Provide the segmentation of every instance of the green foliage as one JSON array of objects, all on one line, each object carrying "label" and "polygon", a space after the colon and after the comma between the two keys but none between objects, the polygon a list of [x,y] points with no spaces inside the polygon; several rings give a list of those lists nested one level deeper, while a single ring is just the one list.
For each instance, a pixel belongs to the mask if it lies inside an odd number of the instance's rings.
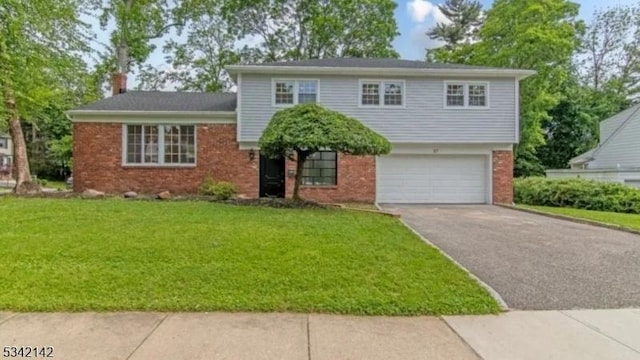
[{"label": "green foliage", "polygon": [[429,38],[442,41],[446,44],[441,48],[427,50],[427,58],[429,61],[446,62],[453,62],[447,60],[447,56],[453,50],[476,39],[478,31],[482,23],[482,6],[478,0],[446,0],[444,4],[439,4],[438,7],[442,14],[451,22],[447,23],[438,23],[426,33]]},{"label": "green foliage", "polygon": [[616,213],[599,211],[568,208],[563,208],[540,206],[529,206],[525,205],[521,207],[549,213],[562,215],[599,222],[607,224],[620,226],[631,229],[640,230],[640,216],[636,214],[632,214]]},{"label": "green foliage", "polygon": [[382,136],[368,128],[359,121],[338,112],[327,109],[317,104],[300,104],[276,112],[265,129],[259,141],[260,153],[266,156],[276,158],[282,156],[290,156],[292,152],[299,151],[313,153],[324,149],[328,149],[354,155],[375,155],[388,154],[391,149],[390,143]]},{"label": "green foliage", "polygon": [[205,179],[201,185],[200,189],[200,193],[203,195],[213,196],[219,200],[226,200],[230,199],[237,194],[237,190],[236,185],[230,182],[220,181],[215,180],[210,176]]},{"label": "green foliage", "polygon": [[426,244],[394,218],[368,213],[321,209],[276,209],[216,204],[207,202],[156,202],[113,200],[96,201],[11,198],[4,196],[0,198],[0,213],[12,215],[0,217],[0,255],[2,259],[0,307],[4,311],[119,311],[132,310],[155,311],[233,311],[327,313],[367,315],[472,314],[495,313],[500,310],[494,299],[473,279],[434,248]]},{"label": "green foliage", "polygon": [[543,206],[566,207],[580,209],[624,213],[640,214],[640,190],[632,187],[617,183],[610,183],[579,179],[550,179],[538,177],[527,178],[514,180],[514,201],[519,204]]},{"label": "green foliage", "polygon": [[296,60],[335,57],[399,57],[391,43],[398,34],[397,26],[394,14],[397,4],[391,0],[337,0],[317,1],[295,0],[226,0],[222,9],[223,18],[227,20],[230,27],[240,30],[240,38],[252,37],[260,42],[253,48],[245,47],[243,50],[245,58],[260,62],[269,61]]}]

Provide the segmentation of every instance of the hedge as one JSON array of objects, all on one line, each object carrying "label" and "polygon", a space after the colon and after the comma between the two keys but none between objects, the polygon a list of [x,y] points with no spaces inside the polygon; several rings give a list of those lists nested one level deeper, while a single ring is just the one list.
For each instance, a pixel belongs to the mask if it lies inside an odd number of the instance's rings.
[{"label": "hedge", "polygon": [[580,179],[549,179],[542,177],[530,177],[514,179],[514,201],[519,204],[543,206],[566,207],[581,209],[623,213],[640,214],[640,189],[635,188],[618,183],[611,183]]}]

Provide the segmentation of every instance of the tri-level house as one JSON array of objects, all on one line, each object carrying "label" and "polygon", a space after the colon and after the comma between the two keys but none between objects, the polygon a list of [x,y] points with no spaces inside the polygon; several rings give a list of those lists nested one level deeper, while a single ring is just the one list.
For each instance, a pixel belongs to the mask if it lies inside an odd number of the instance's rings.
[{"label": "tri-level house", "polygon": [[305,162],[301,197],[325,202],[438,203],[512,203],[513,147],[519,140],[519,81],[534,71],[428,63],[409,60],[341,58],[231,66],[226,68],[237,85],[237,93],[126,92],[126,78],[120,74],[114,75],[114,96],[68,112],[74,123],[74,191],[83,191],[90,188],[111,192],[136,191],[145,193],[167,190],[177,193],[195,192],[207,176],[236,183],[240,194],[249,197],[288,197],[292,194],[295,164],[287,159],[268,159],[261,156],[257,142],[275,111],[300,103],[315,102],[353,117],[387,138],[394,145],[391,154],[386,156],[352,156],[326,150],[315,154]]}]

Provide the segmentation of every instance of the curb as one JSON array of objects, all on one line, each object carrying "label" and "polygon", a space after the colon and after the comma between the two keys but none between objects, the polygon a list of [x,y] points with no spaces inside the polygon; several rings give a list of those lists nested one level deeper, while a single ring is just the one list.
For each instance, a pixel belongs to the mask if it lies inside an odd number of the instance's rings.
[{"label": "curb", "polygon": [[596,226],[629,233],[637,235],[640,235],[640,230],[638,230],[618,225],[611,224],[599,222],[594,220],[590,220],[571,216],[552,213],[542,211],[533,209],[524,208],[513,205],[495,204],[498,206],[509,209],[522,212],[543,216],[557,219],[570,221],[583,224]]},{"label": "curb", "polygon": [[[476,281],[478,284],[489,292],[490,296],[494,298],[502,310],[503,311],[509,311],[510,309],[505,301],[498,292],[494,289],[471,272],[471,271],[454,259],[448,254],[427,239],[409,225],[403,220],[399,214],[397,214],[398,220],[408,229],[413,233],[419,237],[422,241],[431,246],[440,252],[444,256],[469,275],[469,277]],[[380,206],[376,203],[376,207],[382,210]]]}]

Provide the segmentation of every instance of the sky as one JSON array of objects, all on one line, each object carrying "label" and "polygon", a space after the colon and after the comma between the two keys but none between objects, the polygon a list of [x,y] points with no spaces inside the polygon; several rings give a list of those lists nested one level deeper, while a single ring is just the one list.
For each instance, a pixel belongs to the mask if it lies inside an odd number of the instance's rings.
[{"label": "sky", "polygon": [[[416,60],[423,60],[425,56],[425,49],[439,46],[437,42],[428,38],[425,33],[438,22],[447,20],[436,6],[445,0],[397,0],[398,5],[395,11],[395,16],[400,34],[393,42],[393,46],[403,59]],[[608,6],[632,4],[640,0],[576,0],[580,5],[580,18],[586,21],[590,20],[595,10]],[[164,61],[164,55],[161,50],[163,41],[156,41],[158,48],[149,58],[148,63],[157,68],[165,69],[169,67]],[[99,41],[108,42],[108,34],[100,32],[96,23],[93,28],[97,31]],[[489,9],[494,0],[480,0],[484,9]],[[134,87],[137,82],[134,74],[130,78]]]},{"label": "sky", "polygon": [[[400,54],[401,58],[413,60],[418,59],[422,60],[425,56],[425,49],[429,47],[437,47],[438,43],[428,38],[425,33],[438,22],[442,22],[444,18],[437,6],[445,1],[409,0],[397,0],[398,6],[395,12],[395,16],[401,35],[395,39],[393,43],[394,47]],[[601,9],[606,6],[623,5],[637,3],[638,0],[578,0],[580,7],[580,18],[587,21],[591,19],[593,12],[597,9]],[[491,0],[480,0],[484,9],[489,9],[493,1]]]}]

